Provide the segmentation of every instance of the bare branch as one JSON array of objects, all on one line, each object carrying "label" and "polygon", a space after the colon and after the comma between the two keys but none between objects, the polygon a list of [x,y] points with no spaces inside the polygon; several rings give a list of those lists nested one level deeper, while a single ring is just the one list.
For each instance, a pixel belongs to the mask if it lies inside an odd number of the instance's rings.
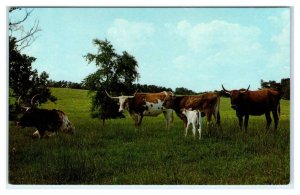
[{"label": "bare branch", "polygon": [[19,48],[20,46],[20,49],[17,49],[20,51],[26,47],[30,46],[36,39],[38,36],[36,38],[35,34],[40,31],[42,30],[40,29],[39,28],[39,21],[36,20],[33,27],[28,31],[26,35],[18,40],[16,40],[16,43],[20,43],[18,45]]},{"label": "bare branch", "polygon": [[[28,30],[24,29],[24,26],[21,24],[26,21],[31,14],[33,10],[34,9],[29,10],[25,8],[25,16],[21,19],[15,22],[11,22],[10,20],[9,27],[9,36],[12,37],[16,37],[16,44],[18,49],[16,50],[20,51],[25,48],[29,46],[36,40],[37,36],[35,36],[37,32],[41,31],[41,29],[39,27],[39,21],[37,20],[35,20],[33,26]],[[12,12],[17,9],[22,9],[20,8],[12,8],[11,7],[10,12]],[[18,36],[15,36],[15,32],[17,34],[18,32]]]},{"label": "bare branch", "polygon": [[16,26],[22,23],[29,17],[33,10],[33,9],[29,11],[26,9],[25,10],[26,12],[24,18],[16,22],[12,22],[14,23],[10,22],[9,24],[9,28],[10,27]]}]

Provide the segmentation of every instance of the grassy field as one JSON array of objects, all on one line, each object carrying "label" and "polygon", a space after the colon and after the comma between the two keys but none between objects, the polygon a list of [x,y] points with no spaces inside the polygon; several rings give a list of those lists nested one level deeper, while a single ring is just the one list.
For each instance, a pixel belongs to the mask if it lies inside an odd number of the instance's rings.
[{"label": "grassy field", "polygon": [[90,99],[85,90],[59,89],[53,88],[52,93],[59,98],[56,104],[51,103],[43,104],[43,108],[54,108],[63,110],[76,127],[76,135],[70,135],[62,133],[48,139],[37,140],[31,138],[34,128],[18,129],[13,122],[9,122],[9,184],[148,184],[185,184],[208,185],[233,184],[237,185],[244,184],[277,184],[284,185],[289,183],[290,179],[290,101],[281,100],[281,112],[278,131],[273,132],[273,122],[270,131],[265,131],[265,116],[257,117],[250,116],[249,125],[247,134],[239,130],[238,123],[235,113],[230,107],[230,101],[226,98],[221,98],[221,122],[223,133],[219,132],[210,135],[204,128],[201,140],[194,140],[190,130],[187,138],[184,137],[183,124],[176,115],[170,129],[166,131],[163,115],[155,118],[149,117],[144,118],[141,129],[135,130],[132,119],[128,116],[124,119],[108,120],[103,127],[101,120],[90,118]]}]

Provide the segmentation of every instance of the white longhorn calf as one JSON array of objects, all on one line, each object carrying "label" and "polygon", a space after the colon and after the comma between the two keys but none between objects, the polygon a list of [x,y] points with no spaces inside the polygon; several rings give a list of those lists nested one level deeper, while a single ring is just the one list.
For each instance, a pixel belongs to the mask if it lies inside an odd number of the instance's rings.
[{"label": "white longhorn calf", "polygon": [[197,122],[199,125],[198,131],[199,133],[199,141],[201,138],[201,122],[202,124],[201,112],[199,110],[195,110],[187,109],[184,108],[182,111],[182,112],[187,118],[187,122],[185,136],[187,136],[188,129],[190,124],[192,124],[193,127],[192,132],[193,130],[194,140],[195,138]]}]

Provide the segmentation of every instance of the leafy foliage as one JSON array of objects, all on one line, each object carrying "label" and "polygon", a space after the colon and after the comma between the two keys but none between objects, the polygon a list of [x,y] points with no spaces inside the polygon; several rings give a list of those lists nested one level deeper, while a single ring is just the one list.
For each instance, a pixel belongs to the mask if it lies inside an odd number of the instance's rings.
[{"label": "leafy foliage", "polygon": [[154,85],[140,84],[136,84],[134,87],[135,92],[137,89],[140,92],[151,93],[155,93],[163,91],[172,91],[170,92],[174,91],[170,88]]},{"label": "leafy foliage", "polygon": [[[39,30],[38,25],[32,27],[29,31],[24,34],[23,22],[28,19],[32,10],[28,12],[26,8],[26,12],[23,18],[12,21],[14,17],[11,17],[9,23],[9,85],[11,91],[10,95],[16,99],[21,96],[22,102],[25,104],[30,105],[32,97],[38,94],[40,96],[36,96],[36,100],[40,103],[45,103],[48,99],[54,102],[57,98],[53,96],[47,86],[49,76],[46,72],[42,72],[39,76],[37,70],[32,70],[32,63],[37,59],[22,53],[21,50],[26,47],[30,46],[35,39],[35,35]],[[11,104],[9,108],[10,115],[10,119],[12,119],[21,111],[17,105]],[[20,8],[13,7],[8,10],[10,14],[17,10],[23,10]],[[15,35],[20,31],[22,31],[20,35]]]},{"label": "leafy foliage", "polygon": [[97,47],[98,51],[96,54],[88,53],[85,57],[89,64],[94,63],[99,68],[96,72],[89,75],[84,79],[83,84],[85,86],[91,91],[97,91],[92,96],[92,117],[96,117],[104,120],[110,118],[119,118],[125,117],[120,113],[118,113],[118,105],[106,95],[105,90],[115,95],[119,95],[123,93],[128,94],[133,93],[133,82],[140,77],[137,71],[138,64],[134,57],[125,51],[120,55],[115,52],[115,50],[110,42],[106,40],[103,41],[98,39],[94,39],[93,44]]},{"label": "leafy foliage", "polygon": [[15,98],[21,96],[23,102],[29,104],[31,99],[34,95],[39,94],[38,99],[40,103],[45,103],[48,99],[52,101],[56,101],[56,97],[52,96],[50,91],[47,87],[47,84],[49,76],[46,72],[42,72],[39,76],[37,70],[33,70],[31,65],[36,59],[36,58],[25,55],[16,50],[15,43],[15,39],[11,39],[9,47],[9,87],[13,90]]},{"label": "leafy foliage", "polygon": [[47,84],[48,87],[63,88],[81,89],[86,89],[84,85],[83,87],[83,84],[75,82],[67,81],[63,80],[59,81],[55,81],[50,79],[48,82],[48,86]]},{"label": "leafy foliage", "polygon": [[288,99],[289,101],[290,97],[290,80],[289,78],[285,78],[280,80],[282,81],[279,83],[278,83],[275,81],[269,80],[271,81],[265,81],[261,80],[261,88],[272,88],[277,90],[282,93],[283,100],[284,99]]},{"label": "leafy foliage", "polygon": [[193,91],[183,87],[179,87],[175,89],[175,94],[180,95],[193,95],[197,94],[197,93]]}]

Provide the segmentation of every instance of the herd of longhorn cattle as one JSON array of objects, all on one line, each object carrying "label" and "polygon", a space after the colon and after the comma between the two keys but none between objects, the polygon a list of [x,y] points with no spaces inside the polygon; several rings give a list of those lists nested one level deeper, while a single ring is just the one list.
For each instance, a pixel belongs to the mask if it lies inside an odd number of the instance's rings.
[{"label": "herd of longhorn cattle", "polygon": [[[201,139],[201,117],[207,116],[207,127],[210,129],[212,125],[212,117],[214,117],[217,127],[221,129],[220,120],[220,96],[216,93],[207,93],[200,95],[175,95],[171,92],[164,91],[159,93],[139,93],[135,92],[133,96],[117,96],[113,97],[109,93],[105,91],[108,97],[118,102],[119,106],[119,112],[124,112],[126,109],[135,122],[135,127],[139,127],[144,116],[157,116],[163,112],[166,122],[166,128],[169,129],[173,119],[173,110],[184,123],[184,127],[186,131],[185,136],[187,135],[187,131],[190,124],[194,125],[193,126],[194,139],[197,125],[198,127],[199,135],[199,139]],[[271,111],[272,113],[275,125],[275,130],[277,129],[280,111],[280,103],[281,95],[278,91],[271,89],[263,89],[255,91],[249,91],[250,85],[247,89],[233,90],[229,91],[222,86],[223,91],[230,95],[231,101],[231,107],[236,111],[236,115],[239,120],[239,124],[241,131],[243,128],[243,117],[245,117],[244,124],[245,133],[247,130],[249,115],[254,115],[256,116],[265,114],[267,123],[265,128],[269,128],[272,120],[270,114]],[[37,131],[33,135],[37,137],[43,137],[46,131],[54,132],[61,131],[69,133],[74,133],[75,129],[71,122],[69,121],[67,116],[60,110],[51,110],[36,108],[33,103],[34,97],[31,101],[31,106],[26,108],[24,115],[20,119],[18,125],[22,127],[36,127]]]}]

